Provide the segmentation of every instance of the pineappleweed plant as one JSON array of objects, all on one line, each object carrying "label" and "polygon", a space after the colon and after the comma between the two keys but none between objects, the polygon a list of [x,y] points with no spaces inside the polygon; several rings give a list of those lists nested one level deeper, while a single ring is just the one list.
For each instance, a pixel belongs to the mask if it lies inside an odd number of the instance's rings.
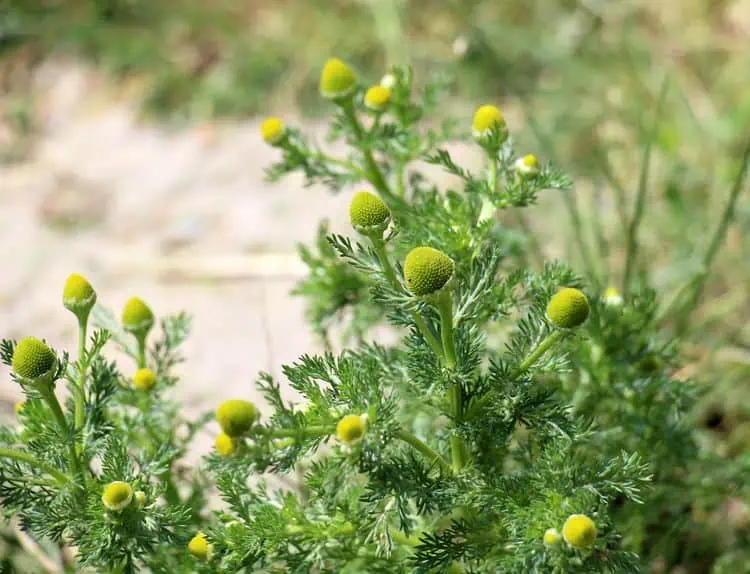
[{"label": "pineappleweed plant", "polygon": [[[639,504],[647,494],[651,468],[637,451],[605,449],[607,431],[573,409],[561,385],[586,341],[587,326],[605,302],[587,295],[580,279],[565,264],[549,263],[538,273],[517,265],[520,237],[497,222],[497,212],[531,206],[541,190],[569,192],[568,178],[531,155],[517,156],[503,115],[495,105],[479,106],[467,134],[485,154],[487,170],[480,176],[456,164],[442,145],[462,135],[453,121],[434,128],[427,120],[437,101],[439,84],[430,84],[418,95],[408,70],[397,69],[365,91],[350,66],[333,58],[322,69],[319,92],[332,103],[331,140],[344,140],[351,151],[345,158],[328,155],[277,117],[262,124],[262,139],[280,149],[283,159],[268,170],[272,179],[300,170],[308,184],[322,183],[335,191],[360,184],[349,208],[353,236],[330,235],[302,253],[312,272],[297,290],[309,300],[309,318],[317,333],[327,334],[327,318],[349,310],[357,345],[342,351],[303,356],[282,370],[287,383],[305,399],[301,406],[283,401],[278,379],[261,372],[256,383],[267,404],[263,410],[239,396],[195,421],[187,421],[164,392],[177,383],[173,370],[190,323],[184,314],[160,320],[160,335],[154,340],[155,316],[144,301],[129,300],[119,322],[98,306],[93,313],[99,329],[87,336],[96,293],[86,279],[73,275],[64,287],[64,303],[77,319],[81,333],[75,362],[35,338],[3,342],[0,354],[27,395],[16,426],[0,430],[0,490],[4,515],[17,518],[31,535],[74,548],[77,567],[110,572],[640,572],[641,559],[626,547],[611,515],[614,502]],[[200,469],[188,469],[182,459],[196,433],[213,418],[221,431]],[[462,189],[442,192],[418,171],[419,160],[440,165],[459,179]],[[385,346],[366,339],[367,328],[386,319],[401,334],[397,344]],[[101,352],[110,340],[133,359],[133,372],[123,374]],[[293,490],[270,488],[260,477],[298,470],[304,475]],[[220,511],[208,506],[212,486],[224,501]],[[61,405],[55,390],[65,383],[70,397]]]}]

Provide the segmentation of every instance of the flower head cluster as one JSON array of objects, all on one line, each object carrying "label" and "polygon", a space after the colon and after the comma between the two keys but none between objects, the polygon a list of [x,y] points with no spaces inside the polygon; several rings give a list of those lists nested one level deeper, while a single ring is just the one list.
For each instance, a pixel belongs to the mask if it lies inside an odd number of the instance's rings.
[{"label": "flower head cluster", "polygon": [[203,561],[210,561],[213,550],[213,546],[208,541],[204,533],[199,531],[188,543],[188,552],[196,558]]},{"label": "flower head cluster", "polygon": [[385,110],[389,104],[391,99],[391,91],[388,87],[381,85],[376,85],[369,88],[365,94],[364,102],[368,109],[377,112],[381,112]]},{"label": "flower head cluster", "polygon": [[354,71],[345,63],[337,58],[330,58],[325,64],[320,75],[319,86],[319,90],[322,96],[327,99],[338,100],[346,98],[355,92],[357,85],[357,77]]},{"label": "flower head cluster", "polygon": [[215,440],[214,446],[216,450],[221,456],[225,457],[229,456],[234,453],[237,449],[237,445],[235,441],[232,437],[225,433],[220,433]]},{"label": "flower head cluster", "polygon": [[127,507],[133,499],[134,492],[130,484],[123,481],[115,481],[106,486],[102,495],[102,501],[106,508],[113,511],[120,511]]},{"label": "flower head cluster", "polygon": [[554,295],[550,300],[547,306],[547,315],[550,321],[555,327],[563,329],[571,329],[579,326],[585,322],[588,317],[590,309],[589,303],[584,293],[578,289],[572,288],[564,288]]},{"label": "flower head cluster", "polygon": [[455,265],[452,259],[442,252],[431,247],[421,246],[411,250],[405,259],[404,268],[404,276],[408,290],[416,296],[429,296],[439,292],[448,286],[454,275]]},{"label": "flower head cluster", "polygon": [[97,300],[97,295],[93,288],[86,278],[78,274],[71,274],[66,281],[63,290],[63,303],[64,307],[72,312],[81,321],[85,321]]},{"label": "flower head cluster", "polygon": [[150,368],[143,368],[136,371],[136,372],[133,378],[133,384],[137,390],[150,391],[157,384],[157,378],[155,373]]},{"label": "flower head cluster", "polygon": [[18,376],[27,381],[32,382],[36,382],[44,380],[51,380],[57,368],[57,358],[53,350],[43,342],[33,337],[26,337],[18,342],[13,355],[12,362],[13,369]]},{"label": "flower head cluster", "polygon": [[385,203],[378,197],[366,191],[362,191],[355,194],[351,201],[349,210],[351,226],[357,231],[365,235],[381,237],[390,222],[391,214]]},{"label": "flower head cluster", "polygon": [[361,440],[365,433],[366,425],[362,416],[351,414],[343,417],[338,423],[336,429],[336,435],[339,441],[346,445],[351,445]]},{"label": "flower head cluster", "polygon": [[[482,105],[475,112],[472,124],[472,133],[476,141],[484,147],[496,151],[500,144],[504,142],[508,135],[508,131],[504,116],[496,106],[492,105]],[[496,132],[497,136],[493,137]]]},{"label": "flower head cluster", "polygon": [[125,330],[140,338],[144,339],[153,326],[155,320],[153,312],[147,304],[136,296],[127,301],[124,307],[122,315],[122,323]]},{"label": "flower head cluster", "polygon": [[594,521],[586,515],[578,514],[574,514],[569,517],[564,524],[562,533],[565,541],[571,546],[578,549],[585,548],[593,544],[597,535],[597,530]]},{"label": "flower head cluster", "polygon": [[261,123],[261,135],[263,140],[270,145],[276,146],[282,142],[286,134],[286,127],[280,118],[276,117],[268,117]]},{"label": "flower head cluster", "polygon": [[533,154],[528,154],[517,160],[515,164],[515,172],[522,178],[530,179],[540,174],[540,165],[538,159]]}]

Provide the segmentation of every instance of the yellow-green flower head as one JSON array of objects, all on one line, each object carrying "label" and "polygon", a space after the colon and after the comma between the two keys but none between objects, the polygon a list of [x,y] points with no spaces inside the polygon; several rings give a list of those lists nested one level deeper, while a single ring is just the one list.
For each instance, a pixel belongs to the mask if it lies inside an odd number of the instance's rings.
[{"label": "yellow-green flower head", "polygon": [[503,132],[507,129],[504,117],[500,110],[496,106],[490,105],[485,105],[478,108],[475,112],[472,124],[472,130],[474,137],[479,139],[487,137],[495,127]]},{"label": "yellow-green flower head", "polygon": [[558,530],[554,528],[551,528],[546,530],[543,536],[543,541],[546,546],[551,547],[556,546],[561,542],[562,538]]},{"label": "yellow-green flower head", "polygon": [[360,233],[372,236],[382,236],[390,221],[391,215],[389,210],[385,203],[378,197],[366,191],[360,191],[354,195],[351,201],[349,211],[351,224],[354,229]]},{"label": "yellow-green flower head", "polygon": [[531,178],[537,176],[540,172],[540,165],[536,157],[532,154],[528,154],[523,157],[518,159],[515,163],[515,169],[517,174],[522,177]]},{"label": "yellow-green flower head", "polygon": [[15,412],[17,415],[21,413],[24,407],[24,402],[17,402],[19,403],[15,403],[14,408]]},{"label": "yellow-green flower head", "polygon": [[146,368],[142,368],[137,370],[133,378],[133,383],[136,389],[144,391],[149,391],[157,384],[157,375],[150,369]]},{"label": "yellow-green flower head", "polygon": [[605,305],[615,307],[621,306],[624,301],[622,295],[619,290],[615,287],[609,287],[605,290],[603,298]]},{"label": "yellow-green flower head", "polygon": [[150,331],[153,326],[155,321],[153,312],[146,303],[137,297],[133,297],[126,302],[122,315],[123,328],[138,337],[144,337]]},{"label": "yellow-green flower head", "polygon": [[86,278],[78,274],[71,274],[66,281],[63,290],[63,306],[81,319],[85,319],[93,306],[95,305],[97,298],[96,292]]},{"label": "yellow-green flower head", "polygon": [[426,296],[435,294],[446,287],[453,277],[455,268],[453,260],[445,254],[438,250],[430,247],[422,246],[411,250],[405,259],[404,268],[404,276],[407,287],[412,294],[419,296]]},{"label": "yellow-green flower head", "polygon": [[350,95],[355,91],[357,84],[357,77],[354,71],[346,64],[338,58],[329,58],[325,64],[320,75],[319,88],[321,95],[327,99],[341,99]]},{"label": "yellow-green flower head", "polygon": [[350,445],[360,441],[364,434],[366,426],[362,416],[350,414],[343,417],[338,423],[336,429],[336,434],[339,441],[346,445]]},{"label": "yellow-green flower head", "polygon": [[115,481],[105,487],[102,497],[103,504],[110,510],[115,511],[119,511],[127,507],[131,502],[133,498],[133,490],[129,483],[122,481]]},{"label": "yellow-green flower head", "polygon": [[587,516],[580,514],[574,514],[567,519],[563,526],[563,538],[569,545],[575,548],[585,548],[593,544],[597,535],[597,531],[594,521]]},{"label": "yellow-green flower head", "polygon": [[219,406],[216,412],[216,419],[224,433],[230,437],[236,437],[240,436],[249,430],[257,418],[257,410],[253,403],[244,400],[232,399],[224,402]]},{"label": "yellow-green flower head", "polygon": [[588,300],[583,292],[574,288],[564,288],[554,295],[550,300],[547,306],[547,317],[554,326],[563,329],[569,329],[577,327],[584,323],[588,317],[590,308]]},{"label": "yellow-green flower head", "polygon": [[391,98],[391,92],[389,88],[381,85],[377,85],[369,88],[365,95],[365,105],[370,109],[377,112],[383,111],[389,105]]},{"label": "yellow-green flower head", "polygon": [[146,501],[146,495],[144,491],[140,490],[139,490],[134,493],[134,499],[136,504],[138,508],[142,508],[145,505]]},{"label": "yellow-green flower head", "polygon": [[225,457],[229,456],[234,453],[237,449],[236,443],[232,437],[225,433],[220,433],[215,440],[215,449],[221,456]]},{"label": "yellow-green flower head", "polygon": [[209,544],[208,540],[203,532],[198,532],[190,541],[188,544],[188,550],[197,559],[205,561],[209,561],[213,550],[213,545]]},{"label": "yellow-green flower head", "polygon": [[13,355],[12,362],[12,366],[15,373],[23,379],[30,381],[51,378],[57,368],[57,358],[53,350],[43,342],[33,337],[26,337],[18,342]]},{"label": "yellow-green flower head", "polygon": [[276,117],[268,117],[261,123],[261,134],[264,141],[271,145],[276,145],[282,141],[286,134],[286,129],[284,124],[280,118]]}]

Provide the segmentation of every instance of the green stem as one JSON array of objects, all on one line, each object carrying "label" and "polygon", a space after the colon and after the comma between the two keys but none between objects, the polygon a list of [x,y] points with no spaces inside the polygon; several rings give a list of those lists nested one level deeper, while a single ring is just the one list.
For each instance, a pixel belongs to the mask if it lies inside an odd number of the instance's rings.
[{"label": "green stem", "polygon": [[7,448],[0,448],[0,457],[14,459],[36,467],[45,472],[57,480],[58,483],[62,484],[66,484],[72,480],[69,477],[52,466],[41,461],[40,461],[34,456],[27,453]]},{"label": "green stem", "polygon": [[137,339],[138,350],[137,359],[137,365],[140,370],[146,367],[146,336],[138,336]]},{"label": "green stem", "polygon": [[[649,131],[643,153],[641,168],[635,202],[634,212],[629,225],[626,238],[626,251],[625,268],[623,280],[623,297],[627,298],[629,293],[638,250],[638,231],[644,212],[651,158],[652,145],[654,140],[654,125]],[[668,75],[662,83],[657,103],[654,124],[658,120],[666,95],[668,83]]]},{"label": "green stem", "polygon": [[315,425],[307,427],[303,429],[262,429],[264,430],[257,429],[256,432],[260,431],[260,433],[273,438],[312,438],[332,434],[335,432],[335,428],[325,425]]},{"label": "green stem", "polygon": [[316,159],[337,165],[346,169],[356,174],[365,179],[367,178],[367,174],[358,166],[348,161],[336,158],[328,155],[321,151],[317,151],[313,154]]},{"label": "green stem", "polygon": [[405,442],[424,455],[427,460],[431,463],[437,462],[440,467],[445,471],[450,474],[452,471],[451,465],[438,453],[414,435],[404,430],[399,430],[396,435],[396,437]]},{"label": "green stem", "polygon": [[[87,330],[88,317],[83,317],[79,319],[78,361],[80,370],[78,384],[78,392],[75,398],[75,427],[77,431],[84,427],[85,414],[84,410],[85,406],[85,391],[87,370],[88,366],[85,361]],[[81,444],[77,447],[77,451],[80,455],[81,448]]]},{"label": "green stem", "polygon": [[[59,402],[54,392],[54,389],[51,384],[45,384],[37,387],[44,400],[46,401],[56,421],[62,432],[64,437],[68,437],[70,434],[68,425]],[[70,440],[69,445],[70,464],[74,473],[81,477],[82,480],[86,480],[76,449],[75,441]]]},{"label": "green stem", "polygon": [[352,101],[350,100],[342,104],[344,112],[358,140],[362,145],[361,149],[367,169],[368,179],[380,193],[387,197],[391,195],[391,193],[383,175],[368,146],[364,144],[365,136],[364,131],[358,120]]},{"label": "green stem", "polygon": [[695,284],[690,297],[685,305],[681,307],[678,317],[677,330],[678,336],[683,334],[687,327],[687,320],[691,312],[695,307],[702,293],[713,262],[721,246],[725,241],[729,226],[734,217],[735,207],[744,185],[750,163],[750,138],[745,145],[741,162],[740,168],[735,179],[721,219],[703,258],[701,269],[689,280],[688,284]]},{"label": "green stem", "polygon": [[565,332],[561,330],[555,330],[542,341],[512,373],[512,378],[516,378],[526,371],[552,347],[560,341],[564,337]]},{"label": "green stem", "polygon": [[[386,276],[396,290],[401,290],[402,287],[391,264],[387,254],[384,241],[377,238],[371,238],[375,252]],[[444,359],[443,349],[440,343],[430,329],[423,317],[413,309],[410,313],[416,325],[426,342],[441,361],[441,363]]]},{"label": "green stem", "polygon": [[398,196],[402,198],[406,197],[406,165],[404,161],[399,161],[396,171],[396,191]]},{"label": "green stem", "polygon": [[[438,309],[441,321],[441,336],[446,367],[451,370],[455,369],[457,364],[453,328],[453,304],[451,292],[446,290],[438,298]],[[465,466],[468,458],[466,445],[460,437],[453,435],[450,439],[452,464],[454,471],[458,472]],[[456,424],[460,422],[463,415],[463,398],[460,384],[454,383],[449,386],[447,393],[447,398],[451,409],[451,413]]]}]

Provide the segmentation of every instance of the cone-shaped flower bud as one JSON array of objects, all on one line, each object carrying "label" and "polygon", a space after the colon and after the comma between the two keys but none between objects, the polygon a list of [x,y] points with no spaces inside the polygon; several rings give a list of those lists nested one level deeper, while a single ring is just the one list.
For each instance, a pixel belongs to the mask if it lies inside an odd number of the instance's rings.
[{"label": "cone-shaped flower bud", "polygon": [[533,154],[529,154],[519,159],[515,162],[515,169],[517,174],[523,178],[530,179],[540,174],[540,165],[538,160]]},{"label": "cone-shaped flower bud", "polygon": [[199,531],[190,541],[188,544],[188,551],[196,558],[200,560],[206,561],[210,560],[212,552],[212,546],[208,541],[204,533]]},{"label": "cone-shaped flower bud", "polygon": [[[508,132],[504,117],[500,110],[495,106],[491,105],[485,105],[478,108],[475,113],[472,124],[472,133],[474,137],[480,144],[486,145],[493,143],[493,147],[501,143],[507,138]],[[499,135],[498,141],[492,142],[492,136],[493,130],[497,130]]]},{"label": "cone-shaped flower bud", "polygon": [[232,399],[224,402],[219,406],[216,412],[216,419],[224,433],[231,437],[236,437],[240,436],[249,430],[257,418],[257,410],[253,403],[244,400]]},{"label": "cone-shaped flower bud", "polygon": [[349,212],[352,226],[356,231],[365,235],[381,237],[390,222],[391,215],[389,210],[385,203],[378,197],[366,191],[362,191],[355,194],[351,200]]},{"label": "cone-shaped flower bud", "polygon": [[622,305],[624,301],[622,295],[619,290],[615,287],[608,287],[604,293],[603,300],[605,305],[613,307],[618,307]]},{"label": "cone-shaped flower bud", "polygon": [[355,91],[357,84],[357,77],[353,70],[346,64],[338,58],[330,58],[325,64],[320,75],[319,88],[321,95],[327,99],[341,99],[350,95]]},{"label": "cone-shaped flower bud", "polygon": [[556,546],[561,542],[562,538],[558,530],[554,528],[549,528],[551,529],[546,530],[543,537],[543,541],[546,546],[551,547]]},{"label": "cone-shaped flower bud", "polygon": [[453,277],[455,266],[452,259],[437,249],[422,246],[415,248],[407,255],[404,265],[404,276],[407,287],[412,294],[419,296],[426,296],[434,294],[446,287]]},{"label": "cone-shaped flower bud", "polygon": [[338,423],[336,429],[336,435],[339,441],[346,445],[350,445],[359,441],[364,435],[366,426],[362,416],[350,414],[343,417]]},{"label": "cone-shaped flower bud", "polygon": [[127,301],[122,314],[122,321],[124,329],[130,332],[137,337],[145,337],[153,326],[155,321],[153,312],[146,303],[137,297],[133,297]]},{"label": "cone-shaped flower bud", "polygon": [[264,141],[269,144],[274,146],[280,143],[284,138],[286,134],[286,129],[284,124],[280,118],[276,117],[268,117],[261,123],[261,134]]},{"label": "cone-shaped flower bud", "polygon": [[157,382],[157,376],[151,369],[145,368],[137,370],[133,378],[133,383],[136,389],[144,391],[149,391],[154,388]]},{"label": "cone-shaped flower bud", "polygon": [[365,105],[370,109],[377,112],[381,112],[386,109],[390,102],[391,98],[391,92],[389,88],[381,85],[377,85],[369,88],[365,95]]},{"label": "cone-shaped flower bud", "polygon": [[97,296],[93,288],[86,278],[78,274],[71,274],[66,281],[63,290],[63,303],[64,307],[72,312],[81,321],[85,321],[96,302]]},{"label": "cone-shaped flower bud", "polygon": [[569,545],[575,548],[585,548],[593,544],[597,535],[597,531],[594,521],[587,516],[580,514],[574,514],[569,517],[564,524],[563,529],[563,538]]},{"label": "cone-shaped flower bud", "polygon": [[562,329],[569,329],[577,327],[584,323],[588,317],[590,308],[588,300],[583,292],[574,288],[564,288],[553,296],[550,300],[547,306],[547,316],[551,323],[555,326]]},{"label": "cone-shaped flower bud", "polygon": [[51,380],[57,368],[57,359],[53,350],[43,342],[33,337],[26,337],[18,342],[13,355],[12,362],[13,369],[18,376],[30,382],[45,380]]},{"label": "cone-shaped flower bud", "polygon": [[129,483],[121,481],[115,481],[105,487],[102,497],[102,502],[109,510],[116,511],[120,511],[129,505],[133,498],[133,490]]},{"label": "cone-shaped flower bud", "polygon": [[215,449],[221,456],[226,457],[231,455],[237,450],[237,446],[234,439],[226,433],[220,433],[215,440]]},{"label": "cone-shaped flower bud", "polygon": [[138,508],[142,508],[145,505],[146,501],[146,495],[144,491],[139,490],[134,493],[134,499],[135,503]]}]

